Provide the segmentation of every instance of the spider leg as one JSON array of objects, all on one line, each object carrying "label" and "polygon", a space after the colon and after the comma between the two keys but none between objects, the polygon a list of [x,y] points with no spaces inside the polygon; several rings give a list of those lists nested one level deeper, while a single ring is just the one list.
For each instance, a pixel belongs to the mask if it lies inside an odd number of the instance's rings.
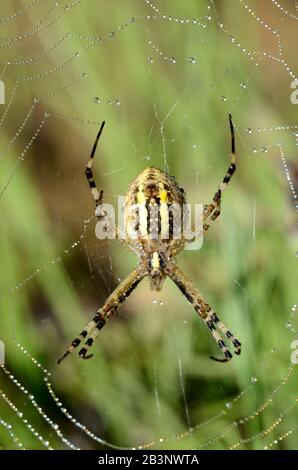
[{"label": "spider leg", "polygon": [[[205,206],[203,216],[203,231],[205,232],[209,230],[210,224],[211,221],[215,221],[220,215],[221,211],[221,207],[222,191],[219,189],[213,198],[213,203],[209,205]],[[210,206],[211,208],[211,212],[209,212],[210,210]],[[205,214],[207,213],[208,215]]]},{"label": "spider leg", "polygon": [[167,274],[173,281],[188,300],[202,319],[210,331],[213,337],[223,352],[224,357],[220,359],[212,357],[211,358],[219,362],[227,362],[232,358],[232,354],[227,347],[220,334],[216,329],[217,328],[222,331],[225,335],[232,343],[235,350],[235,354],[239,355],[241,351],[241,343],[220,320],[212,309],[204,300],[191,281],[190,282],[176,265],[169,265],[166,270]]},{"label": "spider leg", "polygon": [[96,186],[96,183],[93,176],[92,166],[97,146],[105,124],[105,121],[103,121],[99,130],[92,149],[86,168],[85,172],[91,191],[93,197],[95,202],[96,207],[102,204],[103,191],[98,192],[98,190]]},{"label": "spider leg", "polygon": [[211,320],[213,324],[217,326],[223,333],[232,343],[234,347],[234,353],[238,355],[240,355],[241,351],[241,343],[225,325],[218,317],[213,311],[211,315]]},{"label": "spider leg", "polygon": [[[95,202],[96,209],[95,214],[99,221],[102,221],[107,215],[106,211],[102,208],[103,198],[103,189],[99,192],[97,188],[93,173],[92,167],[95,154],[99,140],[103,131],[105,125],[105,121],[103,121],[98,132],[87,164],[85,172],[88,183],[90,187],[93,198]],[[119,229],[115,224],[115,236],[121,244],[132,251],[136,252],[134,244],[128,241],[125,236],[123,237],[119,237]],[[110,231],[110,227],[108,219],[104,227],[106,231]]]},{"label": "spider leg", "polygon": [[[204,232],[208,231],[211,222],[215,221],[219,216],[221,212],[221,204],[222,194],[228,185],[236,169],[236,161],[235,140],[235,136],[233,123],[231,114],[229,114],[229,121],[231,136],[231,157],[230,164],[226,173],[217,191],[214,195],[211,203],[204,206],[203,217],[203,230]],[[189,241],[191,242],[202,236],[202,231],[200,231]]]},{"label": "spider leg", "polygon": [[59,365],[62,361],[62,360],[75,350],[80,344],[93,330],[99,323],[101,323],[103,328],[105,321],[102,315],[101,309],[99,309],[93,318],[86,326],[76,338],[75,338],[59,360],[57,362]]},{"label": "spider leg", "polygon": [[79,352],[79,356],[84,359],[91,357],[91,355],[87,355],[88,350],[92,345],[101,328],[102,329],[106,322],[112,314],[116,313],[120,308],[122,304],[130,294],[137,286],[141,280],[145,277],[147,273],[145,269],[141,267],[136,269],[122,281],[108,298],[103,306],[99,308],[94,317],[88,324],[78,337],[74,339],[70,345],[58,361],[59,365],[62,361],[62,360],[75,350],[82,342],[85,339],[89,336],[85,343],[84,347]]}]

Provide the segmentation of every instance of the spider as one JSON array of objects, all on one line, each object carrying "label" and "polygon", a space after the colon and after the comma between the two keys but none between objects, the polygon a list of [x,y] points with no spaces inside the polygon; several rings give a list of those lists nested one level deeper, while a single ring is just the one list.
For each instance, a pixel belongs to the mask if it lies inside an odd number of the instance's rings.
[{"label": "spider", "polygon": [[[164,281],[167,276],[174,282],[190,303],[209,329],[223,354],[222,358],[210,357],[215,361],[226,362],[231,359],[232,355],[222,338],[221,332],[233,344],[235,354],[241,354],[241,343],[220,320],[214,311],[203,298],[194,285],[183,273],[175,263],[174,258],[189,242],[183,236],[176,240],[173,235],[173,220],[169,208],[173,202],[181,208],[186,202],[184,190],[178,186],[174,178],[164,171],[154,167],[148,167],[142,171],[130,185],[126,196],[125,203],[126,209],[136,203],[139,209],[136,239],[128,238],[118,240],[137,255],[139,259],[138,265],[115,289],[107,299],[103,306],[98,309],[94,317],[74,340],[58,361],[58,364],[85,340],[83,346],[79,351],[79,356],[83,359],[90,359],[89,349],[108,319],[119,310],[123,303],[144,277],[149,276],[151,289],[159,291],[162,287]],[[220,214],[222,193],[227,186],[236,168],[235,142],[234,129],[231,115],[229,113],[229,121],[231,137],[231,160],[227,172],[213,198],[210,204],[204,205],[203,216],[203,232],[208,231],[211,222],[215,221]],[[85,172],[96,207],[95,214],[100,221],[103,216],[102,206],[103,196],[103,191],[98,191],[93,175],[92,168],[93,161],[97,146],[105,124],[102,122],[93,147]],[[152,229],[148,215],[151,209],[155,209],[156,232],[157,236],[151,236]],[[116,226],[115,233],[119,236],[119,230]],[[202,235],[202,230],[193,240]]]}]

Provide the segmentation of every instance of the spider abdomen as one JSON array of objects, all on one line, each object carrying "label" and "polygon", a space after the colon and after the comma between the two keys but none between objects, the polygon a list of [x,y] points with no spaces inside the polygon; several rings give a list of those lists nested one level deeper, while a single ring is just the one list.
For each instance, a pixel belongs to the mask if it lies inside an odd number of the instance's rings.
[{"label": "spider abdomen", "polygon": [[174,178],[165,172],[155,167],[148,167],[139,174],[129,187],[126,197],[126,202],[125,206],[126,213],[125,217],[128,231],[135,230],[137,238],[141,240],[153,241],[162,240],[173,240],[175,232],[181,230],[181,222],[183,215],[183,206],[186,202],[184,190],[178,186]]}]

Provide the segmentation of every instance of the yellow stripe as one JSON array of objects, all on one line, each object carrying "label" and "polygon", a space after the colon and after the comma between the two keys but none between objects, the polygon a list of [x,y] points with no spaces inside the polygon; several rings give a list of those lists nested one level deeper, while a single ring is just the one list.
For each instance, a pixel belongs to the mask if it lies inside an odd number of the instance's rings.
[{"label": "yellow stripe", "polygon": [[139,228],[141,235],[145,236],[148,235],[147,230],[147,210],[145,206],[145,202],[144,204],[139,204]]},{"label": "yellow stripe", "polygon": [[166,203],[162,203],[160,206],[160,210],[161,226],[161,237],[165,239],[168,238],[169,238],[169,213],[168,208]]},{"label": "yellow stripe", "polygon": [[141,184],[138,189],[137,196],[137,202],[139,209],[139,229],[142,236],[146,236],[148,234],[147,231],[147,210],[145,206],[146,200],[146,198],[143,189],[143,185]]},{"label": "yellow stripe", "polygon": [[137,196],[137,204],[141,204],[145,203],[146,199],[145,194],[144,196],[143,185],[141,184],[138,189]]},{"label": "yellow stripe", "polygon": [[159,196],[161,203],[167,203],[168,199],[167,194],[168,196],[168,194],[167,190],[163,189],[159,192]]},{"label": "yellow stripe", "polygon": [[161,228],[161,238],[165,239],[169,238],[169,213],[167,204],[168,200],[168,194],[167,190],[164,189],[163,184],[161,184],[161,189],[159,193],[160,203],[161,201],[160,208]]},{"label": "yellow stripe", "polygon": [[158,253],[156,252],[154,252],[152,258],[152,265],[153,269],[158,269],[160,265]]}]

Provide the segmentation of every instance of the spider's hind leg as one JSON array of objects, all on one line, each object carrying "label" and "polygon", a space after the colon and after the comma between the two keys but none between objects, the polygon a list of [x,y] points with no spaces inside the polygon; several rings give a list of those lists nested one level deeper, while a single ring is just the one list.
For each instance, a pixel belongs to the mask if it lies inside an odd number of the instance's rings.
[{"label": "spider's hind leg", "polygon": [[226,336],[232,343],[234,347],[234,353],[238,355],[240,355],[241,351],[241,343],[225,325],[218,317],[215,313],[212,313],[211,318],[211,320],[214,324],[218,326],[218,327]]},{"label": "spider's hind leg", "polygon": [[80,349],[79,354],[80,357],[85,360],[90,358],[94,355],[92,354],[87,354],[94,341],[97,337],[102,327],[104,326],[105,322],[104,323],[102,326],[100,323],[96,324],[96,325],[92,333],[91,333],[84,346]]},{"label": "spider's hind leg", "polygon": [[122,304],[136,287],[142,279],[146,276],[147,272],[143,266],[139,266],[118,285],[114,291],[108,298],[103,306],[99,308],[95,316],[87,326],[80,334],[77,338],[75,338],[62,356],[58,361],[58,364],[78,347],[84,339],[88,338],[79,352],[79,356],[83,359],[87,359],[91,357],[91,355],[87,354],[94,341],[98,334],[100,329],[102,329],[108,319],[119,310]]},{"label": "spider's hind leg", "polygon": [[101,325],[101,329],[104,325],[105,321],[102,317],[101,313],[101,309],[100,309],[93,318],[81,332],[72,342],[61,357],[57,362],[59,364],[70,354],[76,349],[87,336],[91,334],[94,329],[95,328],[99,326],[97,325]]},{"label": "spider's hind leg", "polygon": [[135,269],[127,278],[123,280],[106,301],[103,307],[100,309],[101,313],[101,319],[95,324],[93,326],[89,332],[89,338],[85,341],[84,345],[79,352],[79,356],[83,359],[89,359],[93,355],[88,353],[91,346],[92,346],[100,331],[108,319],[119,310],[122,304],[130,294],[137,286],[146,274],[143,268],[139,269]]},{"label": "spider's hind leg", "polygon": [[[225,357],[221,359],[211,356],[210,358],[218,362],[225,362],[229,361],[232,357],[232,355],[228,349],[221,336],[216,330],[216,327],[222,331],[225,335],[232,343],[234,347],[234,353],[240,356],[241,350],[241,344],[240,342],[225,325],[212,310],[209,305],[205,304],[202,308],[198,307],[198,313],[203,319],[205,323],[210,330],[214,338],[223,352]],[[203,311],[208,312],[205,318],[201,315]]]},{"label": "spider's hind leg", "polygon": [[219,359],[212,357],[211,358],[219,362],[227,362],[233,357],[222,338],[221,334],[217,330],[217,328],[233,343],[235,354],[239,355],[241,351],[241,343],[220,320],[211,308],[204,300],[191,281],[190,282],[176,265],[170,265],[167,270],[167,274],[173,281],[188,300],[207,326],[218,345],[223,352],[224,356],[223,358]]}]

